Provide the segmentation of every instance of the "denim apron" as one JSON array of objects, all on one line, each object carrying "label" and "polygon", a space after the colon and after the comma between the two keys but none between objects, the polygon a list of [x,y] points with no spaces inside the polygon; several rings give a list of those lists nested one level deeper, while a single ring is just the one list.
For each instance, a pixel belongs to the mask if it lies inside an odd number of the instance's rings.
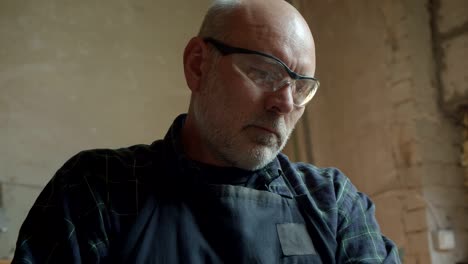
[{"label": "denim apron", "polygon": [[310,225],[306,224],[295,199],[267,191],[226,184],[197,184],[193,182],[184,186],[177,186],[177,192],[169,188],[161,195],[149,195],[135,223],[123,242],[113,263],[237,263],[263,263],[267,264],[282,263],[322,263],[319,255],[308,232]]}]

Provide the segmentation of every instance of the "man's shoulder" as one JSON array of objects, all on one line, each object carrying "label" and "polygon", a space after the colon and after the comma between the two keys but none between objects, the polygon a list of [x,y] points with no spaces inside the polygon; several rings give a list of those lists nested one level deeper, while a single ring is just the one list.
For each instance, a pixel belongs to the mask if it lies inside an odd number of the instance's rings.
[{"label": "man's shoulder", "polygon": [[164,155],[162,140],[159,140],[150,145],[141,144],[120,148],[112,149],[108,148],[90,149],[81,151],[69,159],[57,172],[54,178],[58,178],[72,184],[77,181],[81,182],[84,178],[91,181],[114,180],[112,181],[126,180],[131,176],[136,177],[143,174],[157,163],[162,161],[160,160]]},{"label": "man's shoulder", "polygon": [[347,176],[340,170],[334,167],[319,167],[309,163],[299,162],[290,162],[286,156],[282,154],[278,156],[282,168],[285,174],[292,183],[298,193],[304,194],[307,193],[313,196],[326,197],[329,199],[337,201],[340,195],[344,192],[356,192],[355,188],[352,184]]},{"label": "man's shoulder", "polygon": [[280,154],[278,157],[283,170],[294,176],[299,178],[303,181],[307,183],[336,183],[350,180],[348,178],[342,171],[335,167],[319,167],[315,165],[309,163],[301,162],[291,162],[286,155]]},{"label": "man's shoulder", "polygon": [[76,155],[83,156],[87,158],[95,160],[112,159],[117,159],[123,161],[123,162],[131,160],[141,160],[150,159],[156,154],[163,150],[162,149],[163,142],[162,140],[158,140],[150,145],[146,144],[139,144],[126,147],[118,148],[102,148],[83,150]]}]

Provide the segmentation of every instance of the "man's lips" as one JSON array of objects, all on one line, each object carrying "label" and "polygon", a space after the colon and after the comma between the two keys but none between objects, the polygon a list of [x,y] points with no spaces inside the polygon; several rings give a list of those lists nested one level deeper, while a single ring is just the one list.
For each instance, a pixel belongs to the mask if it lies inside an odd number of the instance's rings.
[{"label": "man's lips", "polygon": [[279,133],[273,129],[267,127],[256,125],[250,125],[250,127],[251,127],[271,133],[275,135],[279,138],[280,138]]}]

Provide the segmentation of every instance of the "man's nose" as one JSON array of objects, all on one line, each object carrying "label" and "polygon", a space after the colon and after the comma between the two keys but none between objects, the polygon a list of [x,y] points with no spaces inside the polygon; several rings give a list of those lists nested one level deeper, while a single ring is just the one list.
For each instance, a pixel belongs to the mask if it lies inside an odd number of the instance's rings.
[{"label": "man's nose", "polygon": [[288,82],[277,88],[274,92],[271,92],[268,96],[266,104],[266,108],[279,114],[287,114],[293,111],[294,109],[293,95],[292,94],[293,90],[294,82]]}]

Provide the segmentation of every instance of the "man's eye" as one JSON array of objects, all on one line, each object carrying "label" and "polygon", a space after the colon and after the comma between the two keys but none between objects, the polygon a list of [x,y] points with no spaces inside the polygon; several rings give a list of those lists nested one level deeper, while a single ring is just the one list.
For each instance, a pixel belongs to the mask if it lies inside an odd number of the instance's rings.
[{"label": "man's eye", "polygon": [[269,73],[266,71],[256,68],[251,67],[247,75],[248,77],[256,82],[259,81],[264,81],[268,79],[269,77]]},{"label": "man's eye", "polygon": [[295,93],[300,94],[304,93],[306,89],[306,86],[302,84],[298,83],[296,83],[295,92]]}]

